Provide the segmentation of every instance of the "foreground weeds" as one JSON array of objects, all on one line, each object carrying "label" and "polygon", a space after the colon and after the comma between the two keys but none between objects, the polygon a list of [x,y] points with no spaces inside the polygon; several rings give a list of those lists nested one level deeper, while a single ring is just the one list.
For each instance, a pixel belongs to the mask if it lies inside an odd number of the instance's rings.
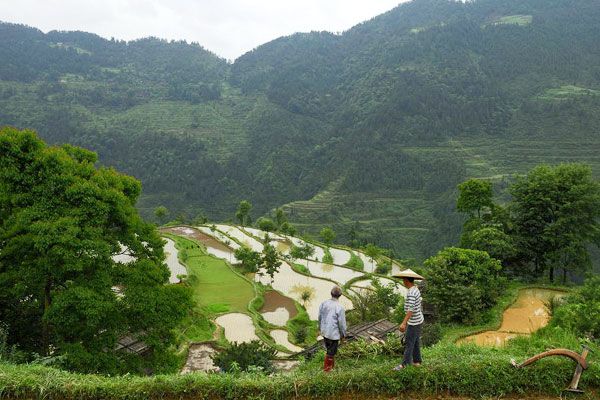
[{"label": "foreground weeds", "polygon": [[[522,395],[544,395],[558,396],[568,384],[574,369],[574,363],[566,359],[545,359],[530,367],[518,370],[510,365],[511,357],[520,361],[534,354],[543,346],[555,344],[565,332],[551,332],[547,331],[533,341],[529,350],[523,341],[505,349],[485,349],[472,346],[457,346],[450,344],[442,344],[424,350],[425,364],[420,368],[413,367],[397,372],[392,370],[398,359],[387,356],[381,356],[340,359],[333,373],[326,375],[320,371],[322,355],[305,363],[293,373],[268,376],[253,374],[214,374],[166,375],[147,377],[124,376],[114,377],[75,374],[41,366],[0,364],[0,398],[89,399],[258,399],[327,398],[332,396],[357,397],[381,396],[398,397],[412,393],[428,396],[448,395],[479,398]],[[583,375],[580,386],[588,391],[600,389],[600,367],[591,359],[591,366]]]}]

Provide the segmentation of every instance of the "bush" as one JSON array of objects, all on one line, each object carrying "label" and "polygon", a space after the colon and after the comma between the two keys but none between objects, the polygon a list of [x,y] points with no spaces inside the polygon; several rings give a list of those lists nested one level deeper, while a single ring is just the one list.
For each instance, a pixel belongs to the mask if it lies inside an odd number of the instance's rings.
[{"label": "bush", "polygon": [[364,266],[363,262],[357,255],[352,252],[351,251],[351,256],[350,260],[346,263],[346,266],[353,269],[361,271],[364,270]]},{"label": "bush", "polygon": [[580,336],[586,336],[594,340],[600,340],[600,275],[595,275],[587,278],[583,286],[575,294],[568,296],[563,305],[558,305],[553,311],[553,318],[550,325],[562,327],[574,332]]},{"label": "bush", "polygon": [[377,265],[375,272],[382,275],[386,275],[391,271],[392,267],[391,263],[387,261]]},{"label": "bush", "polygon": [[423,325],[421,337],[422,346],[427,347],[434,345],[439,342],[442,338],[442,329],[441,324],[437,323],[433,323],[431,324],[427,323]]},{"label": "bush", "polygon": [[426,261],[428,284],[424,300],[436,306],[442,320],[450,322],[469,323],[476,322],[483,312],[495,305],[506,284],[506,279],[499,276],[501,265],[499,261],[491,258],[487,253],[482,251],[454,248],[446,248]]},{"label": "bush", "polygon": [[348,315],[348,322],[354,324],[363,322],[374,321],[385,318],[389,318],[391,311],[396,308],[401,300],[401,296],[394,292],[394,285],[391,283],[387,285],[382,285],[378,279],[373,279],[373,290],[364,290],[358,293],[354,298],[354,312]]},{"label": "bush", "polygon": [[324,251],[324,255],[322,261],[322,263],[329,264],[333,264],[334,262],[334,260],[329,250],[329,248],[325,248]]},{"label": "bush", "polygon": [[274,371],[271,359],[276,356],[276,350],[268,347],[257,339],[248,343],[233,343],[228,348],[221,352],[216,354],[212,357],[215,364],[225,372],[246,371],[255,371],[260,370],[266,373],[270,373]]}]

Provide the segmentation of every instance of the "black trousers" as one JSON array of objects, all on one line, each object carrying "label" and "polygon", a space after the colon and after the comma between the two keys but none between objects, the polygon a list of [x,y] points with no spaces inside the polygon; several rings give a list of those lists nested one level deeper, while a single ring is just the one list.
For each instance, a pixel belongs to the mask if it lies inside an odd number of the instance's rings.
[{"label": "black trousers", "polygon": [[422,328],[422,324],[417,325],[408,325],[405,334],[405,345],[404,356],[402,364],[406,366],[415,363],[422,363],[420,348],[420,339]]},{"label": "black trousers", "polygon": [[340,340],[333,340],[325,338],[324,337],[324,341],[326,349],[327,355],[332,357],[336,355],[338,349],[339,341]]}]

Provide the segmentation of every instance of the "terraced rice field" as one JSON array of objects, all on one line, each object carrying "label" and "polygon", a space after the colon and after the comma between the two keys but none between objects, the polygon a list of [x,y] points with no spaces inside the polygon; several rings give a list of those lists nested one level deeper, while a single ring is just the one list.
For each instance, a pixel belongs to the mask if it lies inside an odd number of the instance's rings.
[{"label": "terraced rice field", "polygon": [[[293,271],[290,265],[286,262],[282,262],[278,272],[274,276],[273,283],[269,276],[257,274],[255,280],[266,285],[271,285],[274,289],[299,302],[303,303],[301,296],[303,291],[310,291],[311,297],[304,305],[311,319],[318,320],[318,309],[321,302],[331,297],[330,292],[334,285],[334,283],[324,280],[306,276]],[[353,308],[352,302],[347,298],[343,296],[339,299],[347,311]]]},{"label": "terraced rice field", "polygon": [[264,304],[260,311],[264,319],[271,324],[278,326],[285,326],[288,320],[295,317],[298,312],[295,304],[293,300],[287,297],[286,297],[275,291],[267,291],[264,296]]},{"label": "terraced rice field", "polygon": [[306,260],[297,260],[296,262],[307,267],[313,276],[328,279],[338,283],[341,287],[347,282],[352,279],[360,277],[364,275],[363,273],[347,268],[319,262]]},{"label": "terraced rice field", "polygon": [[289,342],[288,337],[288,332],[285,330],[273,330],[269,333],[272,336],[276,343],[284,347],[294,353],[300,352],[304,349]]},{"label": "terraced rice field", "polygon": [[225,338],[230,342],[245,343],[255,340],[260,340],[256,334],[252,319],[248,315],[240,313],[229,313],[218,317],[215,322],[224,329]]},{"label": "terraced rice field", "polygon": [[236,240],[240,243],[250,248],[254,251],[258,252],[262,252],[264,247],[262,243],[255,239],[251,236],[247,234],[240,229],[232,226],[219,224],[220,225],[216,225],[217,229]]},{"label": "terraced rice field", "polygon": [[[325,254],[324,250],[320,247],[309,243],[308,244],[314,248],[314,253],[310,258],[311,260],[315,260],[322,261]],[[308,243],[303,240],[295,237],[287,236],[287,239],[291,241],[294,245],[298,247],[302,247],[306,245]]]},{"label": "terraced rice field", "polygon": [[227,246],[213,237],[197,229],[185,227],[175,227],[173,228],[169,228],[162,230],[165,232],[174,234],[196,240],[197,242],[201,243],[205,246],[207,253],[214,256],[225,260],[232,264],[238,263],[240,261],[235,257],[233,249]]},{"label": "terraced rice field", "polygon": [[333,258],[333,263],[337,265],[345,265],[350,260],[351,256],[350,252],[346,250],[336,248],[332,247],[329,247],[329,251]]},{"label": "terraced rice field", "polygon": [[214,238],[221,243],[235,250],[239,249],[241,246],[236,242],[218,230],[212,230],[211,228],[204,226],[200,226],[196,228],[196,229],[205,234]]},{"label": "terraced rice field", "polygon": [[170,271],[170,275],[169,280],[170,283],[178,283],[179,281],[178,275],[187,275],[187,271],[185,267],[179,262],[178,257],[178,251],[175,247],[175,243],[170,239],[166,239],[166,243],[164,249],[166,257],[166,263]]}]

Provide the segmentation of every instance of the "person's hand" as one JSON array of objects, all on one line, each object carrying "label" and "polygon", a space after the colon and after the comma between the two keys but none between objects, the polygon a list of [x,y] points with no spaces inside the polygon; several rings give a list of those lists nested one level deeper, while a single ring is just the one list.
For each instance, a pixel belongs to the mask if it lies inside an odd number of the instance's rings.
[{"label": "person's hand", "polygon": [[403,332],[403,334],[406,330],[406,323],[402,323],[399,328],[400,332]]}]

